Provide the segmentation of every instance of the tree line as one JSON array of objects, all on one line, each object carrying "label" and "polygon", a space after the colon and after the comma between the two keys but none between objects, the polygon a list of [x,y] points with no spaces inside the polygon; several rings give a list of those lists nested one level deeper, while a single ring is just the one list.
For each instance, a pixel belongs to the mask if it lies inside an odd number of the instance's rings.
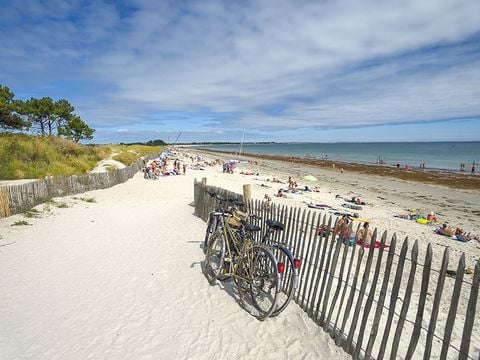
[{"label": "tree line", "polygon": [[162,140],[156,139],[158,140],[152,140],[145,142],[135,142],[125,143],[121,142],[120,145],[136,145],[155,146],[163,146],[168,145]]},{"label": "tree line", "polygon": [[0,130],[9,131],[15,131],[35,133],[43,135],[55,135],[64,137],[77,142],[82,139],[91,140],[95,131],[86,124],[79,116],[74,113],[74,107],[67,100],[63,99],[56,101],[49,97],[43,97],[39,99],[34,98],[24,101],[14,99],[15,95],[9,88],[0,84]]}]

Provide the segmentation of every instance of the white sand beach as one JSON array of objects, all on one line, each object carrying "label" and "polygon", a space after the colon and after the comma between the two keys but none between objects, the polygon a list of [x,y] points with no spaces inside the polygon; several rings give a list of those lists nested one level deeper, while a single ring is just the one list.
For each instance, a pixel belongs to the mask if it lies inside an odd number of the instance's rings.
[{"label": "white sand beach", "polygon": [[[0,286],[2,290],[0,320],[0,358],[11,359],[225,359],[271,359],[286,358],[290,359],[351,358],[293,302],[280,316],[260,322],[242,310],[237,302],[232,284],[210,286],[200,270],[203,257],[201,245],[206,224],[194,215],[193,200],[193,179],[207,178],[207,183],[241,193],[243,184],[252,184],[253,197],[262,199],[266,193],[278,203],[304,207],[310,202],[319,202],[339,207],[341,203],[334,195],[359,196],[372,205],[366,205],[360,214],[380,230],[419,241],[419,255],[422,260],[428,241],[434,244],[434,267],[438,269],[444,247],[451,246],[452,255],[467,252],[466,265],[473,268],[480,255],[480,243],[462,243],[434,234],[431,227],[392,217],[410,207],[437,211],[443,219],[478,232],[478,216],[471,213],[480,202],[479,191],[458,191],[437,187],[302,167],[263,161],[256,165],[242,164],[231,174],[222,173],[221,165],[207,167],[203,170],[187,170],[186,176],[171,176],[146,181],[140,173],[125,183],[108,189],[55,199],[57,205],[39,205],[40,218],[25,218],[22,214],[0,220]],[[279,198],[272,196],[284,185],[266,181],[273,176],[285,181],[289,175],[295,176],[300,185],[319,186],[320,191]],[[471,352],[478,353],[479,335],[474,330]],[[307,172],[320,180],[312,184],[299,179]],[[217,157],[192,149],[184,149],[190,154],[202,154],[211,160]],[[18,220],[26,220],[30,225],[12,226]],[[459,312],[465,312],[466,304],[461,302]],[[241,171],[254,173],[259,175],[240,175]],[[438,318],[443,321],[448,314],[440,313]],[[455,205],[438,208],[440,204],[450,204],[454,201]],[[450,291],[453,286],[453,281],[445,285]],[[57,207],[63,202],[69,207]]]},{"label": "white sand beach", "polygon": [[[57,205],[65,203],[69,207],[39,205],[40,218],[25,218],[22,214],[0,219],[0,308],[0,359],[270,359],[287,358],[292,359],[349,358],[309,317],[294,304],[277,317],[260,322],[241,309],[230,284],[210,286],[200,270],[204,252],[200,247],[206,224],[193,214],[193,179],[205,173],[188,171],[186,176],[165,177],[157,181],[146,181],[140,173],[125,183],[112,188],[56,199]],[[10,226],[20,220],[27,221],[30,225]]]}]

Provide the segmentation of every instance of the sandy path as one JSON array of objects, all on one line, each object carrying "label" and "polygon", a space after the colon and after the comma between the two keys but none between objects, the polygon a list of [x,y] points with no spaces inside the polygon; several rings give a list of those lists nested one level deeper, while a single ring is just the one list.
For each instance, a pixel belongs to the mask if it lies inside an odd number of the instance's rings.
[{"label": "sandy path", "polygon": [[[294,304],[278,317],[260,323],[240,308],[231,287],[209,286],[201,272],[202,251],[199,244],[206,224],[193,215],[193,177],[204,173],[191,171],[186,176],[166,177],[156,181],[146,181],[140,173],[127,182],[109,189],[90,192],[57,200],[69,204],[68,209],[51,206],[52,212],[37,219],[26,219],[32,226],[9,226],[18,220],[26,220],[20,214],[0,221],[0,308],[0,359],[226,359],[287,358],[291,359],[350,358],[335,346],[329,337]],[[79,197],[94,197],[95,203],[83,202]]]}]

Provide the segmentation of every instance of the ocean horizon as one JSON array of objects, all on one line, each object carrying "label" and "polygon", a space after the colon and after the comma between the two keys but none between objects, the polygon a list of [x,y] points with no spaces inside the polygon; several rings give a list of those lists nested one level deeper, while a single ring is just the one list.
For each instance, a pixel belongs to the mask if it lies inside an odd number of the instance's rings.
[{"label": "ocean horizon", "polygon": [[193,146],[199,148],[234,152],[235,154],[245,153],[265,155],[304,157],[336,161],[369,164],[382,164],[394,166],[398,164],[402,167],[419,168],[423,163],[426,169],[434,169],[454,171],[460,171],[461,163],[465,164],[465,173],[471,173],[472,167],[475,163],[475,172],[478,173],[478,163],[480,159],[480,141],[452,142],[345,142],[319,143],[315,142],[255,143],[204,144]]}]

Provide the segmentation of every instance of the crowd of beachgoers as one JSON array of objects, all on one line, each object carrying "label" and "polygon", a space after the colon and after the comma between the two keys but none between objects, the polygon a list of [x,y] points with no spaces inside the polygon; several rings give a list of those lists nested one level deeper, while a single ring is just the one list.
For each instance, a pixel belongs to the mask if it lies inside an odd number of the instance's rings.
[{"label": "crowd of beachgoers", "polygon": [[186,175],[187,169],[200,170],[204,170],[206,166],[212,166],[216,163],[208,162],[203,158],[197,155],[190,155],[183,159],[183,164],[179,159],[175,158],[174,160],[170,159],[173,154],[174,158],[176,154],[168,151],[163,153],[160,157],[154,159],[148,163],[144,159],[144,166],[142,170],[144,174],[144,179],[158,179],[164,176]]},{"label": "crowd of beachgoers", "polygon": [[[370,209],[374,207],[373,201],[368,201],[359,196],[347,196],[335,195],[336,202],[328,204],[322,198],[321,194],[322,187],[315,177],[307,176],[298,179],[285,173],[283,177],[274,176],[267,170],[262,174],[262,165],[256,160],[247,160],[241,161],[218,157],[210,158],[206,156],[190,153],[185,149],[179,148],[169,154],[172,159],[181,158],[190,163],[181,166],[196,170],[203,170],[207,167],[214,167],[219,172],[249,176],[254,183],[258,183],[260,190],[264,190],[271,187],[277,189],[273,192],[264,193],[261,197],[268,205],[272,202],[272,198],[285,199],[295,199],[290,203],[295,206],[299,201],[308,207],[325,211],[340,218],[340,224],[356,221],[361,224],[358,230],[348,236],[347,240],[351,245],[357,242],[369,243],[372,232],[368,215]],[[401,211],[391,215],[392,217],[414,221],[415,223],[431,227],[431,233],[461,242],[480,242],[480,237],[473,228],[465,230],[459,225],[452,224],[449,219],[444,217],[440,218],[434,209],[427,209],[423,211],[413,208],[406,208]],[[167,174],[177,173],[174,168],[180,164],[178,160],[173,161],[168,159],[161,160]],[[303,194],[318,194],[316,197],[298,196]]]}]

